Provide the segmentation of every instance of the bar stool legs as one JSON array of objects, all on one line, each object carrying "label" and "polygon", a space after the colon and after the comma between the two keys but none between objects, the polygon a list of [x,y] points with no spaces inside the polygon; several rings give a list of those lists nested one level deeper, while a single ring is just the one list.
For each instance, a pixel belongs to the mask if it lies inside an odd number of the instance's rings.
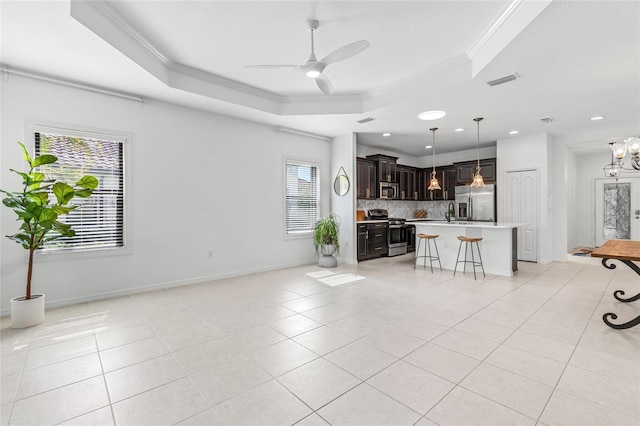
[{"label": "bar stool legs", "polygon": [[[428,258],[430,261],[430,268],[433,273],[433,261],[437,260],[441,271],[442,269],[437,246],[436,239],[439,235],[435,235],[417,234],[418,242],[416,249],[414,263],[414,271],[419,258],[423,258],[423,267],[426,268],[426,259]],[[419,252],[422,240],[426,240],[426,245],[424,249],[425,254],[420,257]],[[436,254],[434,257],[432,254],[430,241],[433,241]]]},{"label": "bar stool legs", "polygon": [[[484,278],[486,277],[484,269],[481,255],[478,243],[483,238],[476,238],[461,236],[457,237],[460,242],[457,258],[456,264],[454,268],[454,277],[457,270],[458,263],[464,263],[463,273],[466,273],[466,266],[469,262],[473,268],[474,278],[476,280],[476,267],[480,266],[482,270]],[[460,254],[461,248],[463,243],[465,243],[465,253],[464,260],[460,260]],[[475,261],[474,253],[473,248],[473,243],[477,244],[476,245],[477,253],[480,261]],[[472,261],[468,261],[467,257],[469,247],[470,245]]]}]

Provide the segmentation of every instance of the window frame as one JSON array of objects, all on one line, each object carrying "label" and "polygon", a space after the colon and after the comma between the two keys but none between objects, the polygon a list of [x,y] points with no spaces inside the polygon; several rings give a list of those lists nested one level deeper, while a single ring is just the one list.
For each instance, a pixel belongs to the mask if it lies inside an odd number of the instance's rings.
[{"label": "window frame", "polygon": [[287,168],[288,165],[296,165],[312,167],[316,168],[316,208],[318,217],[316,220],[321,217],[321,164],[315,161],[301,159],[297,158],[285,157],[283,163],[283,232],[286,239],[310,239],[313,234],[313,230],[290,232],[287,226],[287,220],[288,216],[287,209],[287,185],[288,181]]},{"label": "window frame", "polygon": [[77,248],[45,251],[37,250],[35,260],[40,261],[52,261],[61,256],[71,256],[83,258],[128,255],[132,253],[131,241],[130,218],[131,187],[130,183],[131,145],[132,137],[131,133],[113,130],[97,129],[79,125],[65,125],[34,122],[28,124],[26,131],[28,144],[25,144],[31,153],[35,154],[35,133],[55,133],[72,137],[107,140],[122,143],[123,193],[123,229],[122,236],[124,244],[120,247],[90,248]]}]

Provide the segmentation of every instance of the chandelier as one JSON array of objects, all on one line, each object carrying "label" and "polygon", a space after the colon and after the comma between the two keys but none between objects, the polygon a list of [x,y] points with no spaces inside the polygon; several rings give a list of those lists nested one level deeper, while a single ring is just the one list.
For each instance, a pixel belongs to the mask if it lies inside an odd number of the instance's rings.
[{"label": "chandelier", "polygon": [[[640,138],[629,138],[619,142],[610,142],[609,144],[612,152],[611,157],[611,163],[606,165],[603,169],[606,177],[612,177],[616,178],[619,177],[622,170],[633,170],[640,171]],[[631,164],[632,168],[624,167],[623,159],[627,153],[631,154]]]}]

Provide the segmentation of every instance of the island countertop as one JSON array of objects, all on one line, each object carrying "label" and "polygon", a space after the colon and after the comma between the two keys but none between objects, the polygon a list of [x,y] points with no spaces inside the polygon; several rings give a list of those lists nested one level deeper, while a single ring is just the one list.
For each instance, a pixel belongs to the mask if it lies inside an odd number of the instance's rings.
[{"label": "island countertop", "polygon": [[[517,227],[526,225],[522,223],[500,222],[437,221],[413,221],[409,224],[416,226],[416,234],[422,233],[433,235],[438,235],[437,242],[442,268],[453,271],[456,265],[457,257],[460,246],[459,236],[476,237],[483,238],[479,243],[482,259],[486,273],[505,276],[511,276],[517,269]],[[422,244],[419,254],[423,255],[426,244]],[[458,271],[462,275],[464,271]]]}]

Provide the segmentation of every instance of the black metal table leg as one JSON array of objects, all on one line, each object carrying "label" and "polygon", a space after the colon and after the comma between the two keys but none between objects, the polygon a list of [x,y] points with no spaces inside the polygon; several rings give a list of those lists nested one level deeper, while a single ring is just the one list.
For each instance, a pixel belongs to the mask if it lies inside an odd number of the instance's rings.
[{"label": "black metal table leg", "polygon": [[[609,318],[615,320],[618,316],[614,313],[605,313],[603,316],[603,320],[605,324],[615,329],[627,329],[640,324],[640,316],[639,316],[628,322],[620,324],[610,323]],[[616,300],[627,303],[640,300],[640,293],[628,298],[621,298],[626,293],[622,290],[616,290],[613,295]],[[633,262],[629,260],[618,260],[625,264],[640,276],[640,268]],[[602,258],[602,265],[608,269],[615,269],[616,265],[612,263],[608,265],[606,262],[613,259],[608,258]]]}]

